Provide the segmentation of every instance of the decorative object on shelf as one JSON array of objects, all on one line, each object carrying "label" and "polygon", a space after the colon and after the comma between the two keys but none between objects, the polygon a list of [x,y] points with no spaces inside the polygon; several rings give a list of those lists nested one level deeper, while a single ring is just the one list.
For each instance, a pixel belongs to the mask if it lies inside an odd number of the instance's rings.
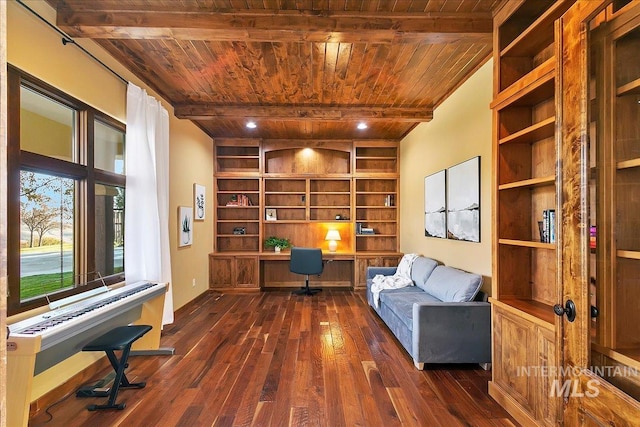
[{"label": "decorative object on shelf", "polygon": [[589,245],[591,249],[595,249],[596,247],[596,240],[597,228],[595,225],[591,225],[593,226],[590,226],[590,234]]},{"label": "decorative object on shelf", "polygon": [[478,156],[447,169],[447,201],[446,205],[447,213],[447,238],[457,240],[476,242],[480,242],[480,157]]},{"label": "decorative object on shelf", "polygon": [[268,208],[266,209],[265,210],[265,219],[268,221],[276,221],[277,219],[277,214],[276,209],[272,208]]},{"label": "decorative object on shelf", "polygon": [[544,221],[537,221],[540,238],[540,242],[544,243],[545,241],[545,234],[544,225]]},{"label": "decorative object on shelf", "polygon": [[337,241],[341,241],[341,237],[339,231],[335,229],[329,229],[326,235],[325,240],[329,241],[329,251],[332,252],[336,252],[337,248]]},{"label": "decorative object on shelf", "polygon": [[193,214],[193,209],[190,207],[180,206],[178,213],[178,243],[180,247],[188,246],[192,244],[192,236]]},{"label": "decorative object on shelf", "polygon": [[429,176],[425,177],[425,236],[430,237],[446,238],[446,173],[444,169]]},{"label": "decorative object on shelf", "polygon": [[283,249],[286,249],[292,246],[290,241],[287,239],[274,236],[269,236],[265,241],[264,246],[267,248],[274,248],[275,252],[278,253]]},{"label": "decorative object on shelf", "polygon": [[245,235],[246,233],[246,228],[244,227],[234,227],[233,230],[233,234],[236,235]]},{"label": "decorative object on shelf", "polygon": [[194,183],[194,205],[195,209],[194,216],[194,220],[204,221],[205,217],[205,196],[206,190],[205,186]]}]

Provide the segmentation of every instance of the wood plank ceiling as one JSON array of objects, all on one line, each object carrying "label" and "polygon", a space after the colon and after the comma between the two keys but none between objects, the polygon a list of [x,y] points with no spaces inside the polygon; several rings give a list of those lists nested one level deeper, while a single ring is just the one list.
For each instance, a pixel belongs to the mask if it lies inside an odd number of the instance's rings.
[{"label": "wood plank ceiling", "polygon": [[[178,117],[192,120],[212,137],[250,137],[284,139],[400,139],[419,123],[431,119],[435,108],[490,56],[492,47],[492,12],[500,0],[90,0],[46,0],[57,10],[57,26],[74,38],[91,38],[172,104]],[[245,126],[248,119],[257,122],[257,128],[250,129]],[[356,124],[367,122],[368,129],[358,131]]]}]

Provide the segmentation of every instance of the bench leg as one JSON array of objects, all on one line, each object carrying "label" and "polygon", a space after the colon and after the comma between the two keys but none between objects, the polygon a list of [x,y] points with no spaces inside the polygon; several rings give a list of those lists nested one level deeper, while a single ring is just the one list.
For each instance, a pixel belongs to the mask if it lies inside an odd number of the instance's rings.
[{"label": "bench leg", "polygon": [[491,370],[492,363],[480,363],[481,368],[485,370],[486,371]]},{"label": "bench leg", "polygon": [[125,408],[125,403],[116,404],[115,402],[120,388],[143,388],[146,386],[146,382],[134,383],[130,383],[125,375],[124,371],[127,366],[128,357],[131,349],[131,345],[127,345],[122,351],[122,354],[119,362],[113,350],[107,350],[105,351],[116,373],[111,391],[110,392],[108,403],[105,405],[95,405],[95,404],[88,406],[88,410],[91,411],[105,409],[118,409],[120,410]]},{"label": "bench leg", "polygon": [[414,366],[419,370],[424,370],[424,363],[420,362],[414,361]]}]

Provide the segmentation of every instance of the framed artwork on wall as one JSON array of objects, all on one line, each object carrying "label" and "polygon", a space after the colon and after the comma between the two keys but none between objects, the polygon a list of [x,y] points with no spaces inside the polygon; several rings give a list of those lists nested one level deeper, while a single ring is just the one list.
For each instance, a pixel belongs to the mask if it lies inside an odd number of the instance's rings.
[{"label": "framed artwork on wall", "polygon": [[474,242],[480,242],[480,157],[478,156],[447,169],[447,198],[446,202],[447,216],[447,237],[450,239]]},{"label": "framed artwork on wall", "polygon": [[205,200],[206,187],[205,186],[194,183],[194,220],[201,221],[205,220],[206,210],[206,198]]},{"label": "framed artwork on wall", "polygon": [[440,171],[428,176],[424,178],[425,186],[425,236],[429,237],[446,238],[446,177],[445,170]]},{"label": "framed artwork on wall", "polygon": [[181,247],[188,246],[192,244],[193,232],[193,209],[190,207],[180,206],[178,209],[178,246]]}]

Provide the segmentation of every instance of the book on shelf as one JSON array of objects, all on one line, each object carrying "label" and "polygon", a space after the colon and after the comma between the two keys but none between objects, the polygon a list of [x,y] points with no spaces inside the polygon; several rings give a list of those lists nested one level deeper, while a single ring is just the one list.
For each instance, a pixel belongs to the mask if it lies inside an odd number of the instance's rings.
[{"label": "book on shelf", "polygon": [[538,222],[540,234],[540,239],[542,243],[556,243],[556,224],[555,209],[543,209],[542,221]]},{"label": "book on shelf", "polygon": [[356,234],[360,235],[365,234],[375,234],[373,228],[370,228],[364,227],[362,223],[358,222],[356,222]]},{"label": "book on shelf", "polygon": [[250,198],[245,194],[235,194],[231,195],[230,199],[226,204],[226,206],[253,206],[253,204]]},{"label": "book on shelf", "polygon": [[391,207],[395,205],[395,197],[393,194],[389,194],[385,196],[385,200],[384,205],[387,207]]}]

